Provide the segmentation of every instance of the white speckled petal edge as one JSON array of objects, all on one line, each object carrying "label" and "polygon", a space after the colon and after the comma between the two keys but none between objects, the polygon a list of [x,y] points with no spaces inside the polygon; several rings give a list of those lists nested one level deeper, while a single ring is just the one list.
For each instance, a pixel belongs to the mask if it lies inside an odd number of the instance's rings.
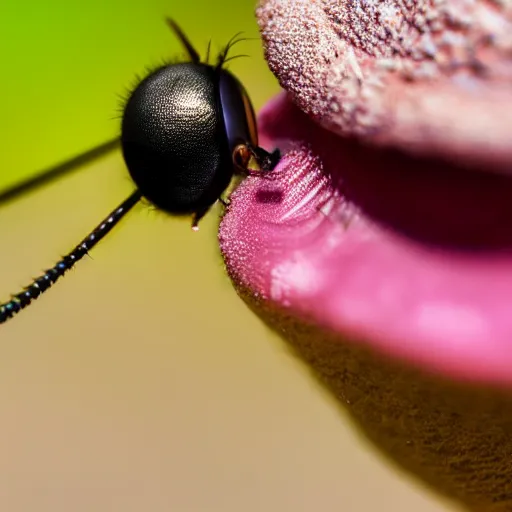
[{"label": "white speckled petal edge", "polygon": [[300,108],[337,134],[356,135],[370,143],[394,147],[419,154],[435,155],[456,160],[460,164],[485,170],[511,173],[512,93],[512,3],[508,0],[417,0],[413,1],[393,0],[372,1],[360,0],[264,0],[257,12],[269,66]]}]

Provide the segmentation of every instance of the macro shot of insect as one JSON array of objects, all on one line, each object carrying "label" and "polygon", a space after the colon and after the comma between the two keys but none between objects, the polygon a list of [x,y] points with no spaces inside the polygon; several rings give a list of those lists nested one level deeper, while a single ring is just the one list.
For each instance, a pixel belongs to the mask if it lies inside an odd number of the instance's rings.
[{"label": "macro shot of insect", "polygon": [[[282,370],[271,346],[260,342],[270,336],[236,296],[223,267],[216,240],[218,221],[225,207],[218,199],[232,174],[244,174],[245,152],[236,133],[256,151],[253,113],[245,90],[233,75],[243,78],[257,109],[273,91],[271,74],[258,78],[266,69],[257,40],[237,43],[223,59],[249,52],[250,58],[219,62],[217,58],[237,31],[250,38],[257,37],[252,4],[231,9],[237,16],[225,29],[206,31],[212,15],[198,17],[165,4],[144,15],[144,6],[119,1],[114,9],[98,2],[80,8],[79,31],[73,27],[74,10],[61,6],[63,20],[47,10],[58,2],[42,6],[29,31],[42,40],[40,46],[27,45],[35,67],[62,68],[62,72],[35,76],[22,92],[24,97],[35,91],[30,108],[15,115],[25,120],[19,138],[32,134],[28,150],[35,156],[24,160],[25,173],[0,186],[0,224],[4,233],[0,299],[9,301],[9,294],[75,246],[105,216],[108,224],[99,232],[103,237],[114,224],[107,221],[127,196],[131,213],[52,288],[17,317],[1,326],[0,403],[3,421],[0,430],[0,509],[11,511],[84,511],[251,510],[249,503],[275,477],[267,471],[258,471],[263,481],[254,485],[249,471],[246,491],[231,493],[232,481],[244,466],[264,465],[262,438],[245,449],[245,435],[262,430],[267,414],[258,405],[272,409],[287,401],[286,392],[270,392]],[[137,138],[135,99],[149,93],[151,78],[171,79],[165,72],[178,74],[182,84],[194,76],[198,87],[187,97],[193,107],[212,113],[206,134],[196,120],[184,139],[186,126],[170,135],[183,135],[179,141],[169,141],[173,149],[200,164],[192,167],[196,196],[188,195],[187,174],[178,176],[174,165],[167,177],[154,166],[155,178],[185,180],[185,193],[164,204],[151,205],[151,184],[143,182],[129,138]],[[165,13],[173,14],[202,58],[199,64],[165,23]],[[3,171],[19,166],[26,152],[3,139],[2,147],[14,156]],[[42,139],[52,131],[62,152],[44,159]],[[10,25],[21,31],[15,46],[23,46],[25,15],[16,14]],[[198,234],[190,230],[195,215],[212,206],[212,213],[200,220]],[[74,57],[77,48],[93,55],[81,55],[65,67],[66,48]],[[30,81],[11,71],[13,90]],[[34,117],[38,102],[50,106],[43,119]],[[124,57],[125,62],[108,78],[108,64]],[[138,42],[146,37],[157,42],[136,54]],[[123,112],[132,108],[131,127],[123,128]],[[221,128],[225,123],[222,113],[229,114],[231,141]],[[155,72],[162,58],[178,64]],[[255,385],[263,371],[267,377],[260,394]],[[36,94],[42,87],[37,78],[57,93]],[[103,126],[127,138],[113,141]],[[59,108],[73,111],[65,126]],[[249,169],[257,169],[257,158],[248,155]],[[50,169],[30,179],[28,170]],[[102,96],[85,80],[90,73]],[[205,64],[208,41],[212,40],[209,65]],[[148,197],[139,200],[133,181]],[[215,90],[222,76],[223,99]],[[90,249],[99,239],[84,238]],[[8,108],[14,93],[1,100]],[[97,38],[106,58],[93,46]],[[73,139],[86,139],[82,147],[73,144]],[[13,132],[13,114],[5,124]],[[115,22],[118,26],[115,39],[110,33]],[[240,399],[256,392],[250,403]],[[246,433],[235,441],[239,427]],[[122,152],[132,151],[125,162]],[[206,1],[197,8],[208,10]]]},{"label": "macro shot of insect", "polygon": [[[68,254],[10,300],[0,305],[0,324],[7,321],[47,290],[93,248],[142,197],[167,213],[178,215],[193,215],[193,229],[197,230],[199,221],[217,200],[227,201],[220,196],[228,187],[236,171],[247,174],[271,172],[279,160],[279,150],[270,153],[259,147],[254,110],[246,92],[238,80],[222,67],[229,58],[229,51],[238,40],[234,37],[219,55],[215,66],[202,61],[199,54],[173,19],[167,19],[167,23],[182,43],[191,61],[161,66],[143,79],[129,97],[123,112],[121,142],[125,162],[137,189]],[[24,191],[30,187],[23,184],[16,189]],[[5,196],[14,196],[15,192],[6,191]]]}]

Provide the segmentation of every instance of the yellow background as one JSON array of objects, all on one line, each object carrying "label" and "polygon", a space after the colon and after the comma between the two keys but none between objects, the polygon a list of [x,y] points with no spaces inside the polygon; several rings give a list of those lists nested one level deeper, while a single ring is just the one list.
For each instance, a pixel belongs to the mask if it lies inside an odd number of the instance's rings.
[{"label": "yellow background", "polygon": [[[365,511],[380,510],[428,512],[448,509],[380,458],[277,338],[270,334],[237,298],[226,276],[216,243],[217,209],[202,223],[200,233],[192,233],[188,222],[174,220],[140,205],[79,267],[20,316],[0,328],[0,510],[8,512],[153,511]],[[0,88],[2,107],[0,189],[117,134],[116,97],[144,67],[181,51],[161,19],[168,13],[177,19],[200,50],[212,37],[216,49],[240,30],[257,37],[252,3],[246,0],[171,2],[90,1],[85,5],[53,0],[0,6],[2,62]],[[1,249],[0,283],[4,299],[68,250],[133,189],[118,153],[114,153],[71,176],[0,209]],[[236,49],[253,57],[232,62],[231,69],[241,78],[258,107],[277,90],[255,40]]]}]

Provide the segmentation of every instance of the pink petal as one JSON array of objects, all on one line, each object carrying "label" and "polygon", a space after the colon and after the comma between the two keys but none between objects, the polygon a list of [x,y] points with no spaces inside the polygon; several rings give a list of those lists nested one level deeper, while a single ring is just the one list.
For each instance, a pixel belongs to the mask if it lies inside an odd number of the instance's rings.
[{"label": "pink petal", "polygon": [[388,146],[417,154],[447,158],[469,167],[477,167],[482,171],[512,172],[512,145],[510,141],[512,126],[512,5],[509,1],[474,0],[454,0],[435,2],[420,0],[405,2],[395,0],[369,1],[334,0],[264,0],[257,12],[269,66],[300,108],[334,132],[344,135],[355,135],[372,144]]},{"label": "pink petal", "polygon": [[[467,181],[457,179],[457,170],[448,168],[437,173],[428,167],[407,173],[408,163],[420,166],[420,160],[401,160],[393,153],[372,151],[342,140],[315,125],[282,95],[267,107],[260,120],[262,138],[267,144],[287,148],[287,154],[269,179],[255,177],[247,179],[232,196],[232,206],[222,222],[220,233],[221,245],[230,274],[240,289],[278,309],[340,335],[340,339],[358,340],[381,352],[414,363],[431,372],[441,372],[452,378],[512,384],[512,316],[509,309],[512,292],[512,238],[510,234],[511,186],[505,177],[463,172]],[[411,198],[396,211],[396,198],[406,198],[407,192]],[[494,206],[475,227],[478,211],[488,212]],[[412,176],[404,190],[401,186],[405,175]],[[438,215],[437,199],[445,217]],[[349,194],[344,194],[343,185],[348,183]],[[459,231],[469,221],[470,229]],[[433,222],[427,222],[429,211]]]}]

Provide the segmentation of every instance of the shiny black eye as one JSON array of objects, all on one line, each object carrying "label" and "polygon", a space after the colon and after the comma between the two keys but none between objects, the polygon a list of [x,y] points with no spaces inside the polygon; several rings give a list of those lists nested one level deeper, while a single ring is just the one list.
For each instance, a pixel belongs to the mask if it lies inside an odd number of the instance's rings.
[{"label": "shiny black eye", "polygon": [[237,145],[248,143],[255,147],[258,145],[258,141],[255,114],[250,100],[242,84],[230,72],[222,70],[220,76],[219,91],[221,104],[228,142],[231,152]]},{"label": "shiny black eye", "polygon": [[250,167],[254,161],[257,172],[271,172],[279,158],[279,151],[269,153],[258,146],[257,132],[254,111],[247,93],[239,81],[223,67],[230,44],[221,55],[216,66],[201,62],[198,54],[175,22],[167,21],[189,54],[190,62],[164,66],[152,73],[141,82],[129,97],[124,110],[121,133],[121,144],[126,165],[137,189],[65,257],[10,300],[0,305],[0,323],[7,321],[47,290],[93,248],[143,196],[163,211],[176,215],[193,215],[193,228],[197,229],[197,223],[226,190],[235,172],[253,173],[254,169]]},{"label": "shiny black eye", "polygon": [[229,148],[226,140],[222,105],[218,97],[219,73],[210,66],[198,63],[184,63],[163,67],[144,79],[131,96],[126,106],[123,118],[121,139],[124,158],[130,174],[143,196],[159,208],[171,214],[192,214],[205,211],[216,201],[229,184],[233,173]]},{"label": "shiny black eye", "polygon": [[241,165],[234,165],[234,152],[239,153],[239,147],[256,148],[258,140],[254,111],[248,95],[239,81],[220,65],[213,66],[199,62],[197,55],[192,53],[193,62],[165,66],[154,72],[140,83],[127,102],[123,116],[121,140],[125,161],[131,176],[143,196],[159,208],[171,214],[194,214],[196,223],[219,198],[230,182],[234,173]]}]

